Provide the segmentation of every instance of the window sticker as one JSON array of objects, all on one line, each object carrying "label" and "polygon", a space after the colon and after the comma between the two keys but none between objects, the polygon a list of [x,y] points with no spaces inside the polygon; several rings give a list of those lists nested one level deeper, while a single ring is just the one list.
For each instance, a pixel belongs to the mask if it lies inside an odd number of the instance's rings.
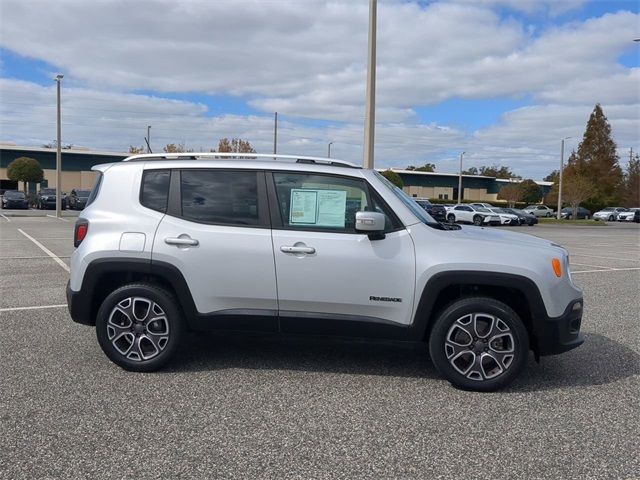
[{"label": "window sticker", "polygon": [[289,224],[298,224],[315,225],[317,222],[318,211],[317,207],[318,199],[318,190],[291,189],[290,212]]},{"label": "window sticker", "polygon": [[289,223],[293,225],[306,225],[324,227],[345,228],[345,220],[347,197],[347,192],[342,190],[300,189],[292,189],[291,191]]},{"label": "window sticker", "polygon": [[347,198],[347,192],[343,190],[318,190],[318,216],[317,225],[325,227],[334,227],[345,228],[345,223],[346,204]]}]

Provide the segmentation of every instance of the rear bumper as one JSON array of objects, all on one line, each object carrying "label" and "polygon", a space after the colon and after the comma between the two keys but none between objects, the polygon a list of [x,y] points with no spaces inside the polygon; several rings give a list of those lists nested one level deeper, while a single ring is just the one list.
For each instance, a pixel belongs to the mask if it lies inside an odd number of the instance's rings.
[{"label": "rear bumper", "polygon": [[87,325],[95,325],[95,319],[91,318],[91,305],[89,295],[82,295],[82,292],[76,292],[71,289],[69,281],[66,287],[66,296],[68,309],[71,317],[74,322]]},{"label": "rear bumper", "polygon": [[584,341],[584,337],[580,332],[581,322],[583,311],[583,299],[581,298],[571,302],[560,317],[552,318],[547,317],[536,322],[535,329],[535,334],[538,346],[538,351],[539,355],[543,356],[559,354],[575,348],[581,345]]}]

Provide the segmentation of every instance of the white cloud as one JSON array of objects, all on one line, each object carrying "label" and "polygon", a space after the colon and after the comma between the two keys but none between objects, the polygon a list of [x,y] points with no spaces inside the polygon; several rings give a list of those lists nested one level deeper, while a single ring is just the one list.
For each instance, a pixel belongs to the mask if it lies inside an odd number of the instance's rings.
[{"label": "white cloud", "polygon": [[[244,136],[264,151],[271,151],[272,111],[281,113],[280,148],[307,154],[323,154],[330,140],[334,154],[359,163],[362,149],[368,1],[285,1],[241,0],[224,2],[155,0],[132,4],[124,0],[89,2],[78,0],[3,0],[0,45],[21,55],[42,60],[65,73],[65,138],[74,143],[117,150],[141,142],[147,124],[153,124],[152,138],[160,143],[183,141],[194,147],[212,147],[221,136]],[[419,4],[390,0],[378,4],[377,158],[384,165],[401,166],[431,161],[452,172],[456,167],[453,152],[466,149],[468,162],[507,163],[525,175],[542,176],[555,167],[560,136],[581,134],[595,102],[602,102],[620,147],[638,145],[639,69],[628,69],[616,61],[619,55],[629,50],[640,16],[625,10],[582,21],[534,28],[513,16],[500,17],[497,7],[545,18],[581,7],[581,0],[454,0]],[[52,89],[5,79],[0,86],[0,137],[33,144],[51,140],[55,136]],[[534,105],[505,114],[497,124],[474,133],[419,123],[415,109],[453,98],[486,99],[507,97],[532,99]],[[164,92],[192,92],[239,95],[264,116],[211,115],[203,105],[160,98]],[[329,121],[329,127],[303,121],[301,117]],[[158,97],[131,94],[134,90],[154,91]],[[23,102],[23,109],[13,108],[9,103]]]}]

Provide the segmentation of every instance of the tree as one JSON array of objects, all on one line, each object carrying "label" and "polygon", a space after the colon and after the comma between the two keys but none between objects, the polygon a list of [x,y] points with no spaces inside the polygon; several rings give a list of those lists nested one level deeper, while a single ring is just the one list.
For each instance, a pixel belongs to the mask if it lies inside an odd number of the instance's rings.
[{"label": "tree", "polygon": [[511,171],[510,167],[494,165],[492,166],[483,166],[479,167],[478,171],[480,175],[503,179],[518,178],[522,178]]},{"label": "tree", "polygon": [[163,147],[164,152],[167,153],[179,153],[190,152],[194,151],[192,149],[188,149],[186,148],[184,143],[174,144],[175,143],[170,143]]},{"label": "tree", "polygon": [[465,175],[478,175],[479,173],[477,168],[475,167],[470,167],[469,169],[465,170],[462,171],[462,174]]},{"label": "tree", "polygon": [[130,146],[128,152],[130,154],[139,154],[144,153],[145,149],[141,146],[139,147],[131,145]]},{"label": "tree", "polygon": [[600,105],[596,104],[590,116],[581,142],[578,147],[576,158],[568,163],[567,169],[575,171],[576,175],[585,177],[593,184],[593,192],[588,198],[590,205],[595,208],[618,203],[621,199],[623,180],[623,175],[616,149],[616,145],[611,135],[611,127]]},{"label": "tree", "polygon": [[430,163],[426,163],[422,166],[418,167],[416,167],[412,165],[407,167],[406,170],[413,171],[434,172],[435,172],[436,168],[435,164]]},{"label": "tree", "polygon": [[383,170],[382,175],[399,188],[403,188],[404,184],[400,176],[395,172],[390,169],[388,169],[384,171]]},{"label": "tree", "polygon": [[521,192],[521,197],[522,201],[529,204],[538,203],[542,198],[542,191],[540,187],[531,178],[526,180],[522,181],[519,185]]},{"label": "tree", "polygon": [[589,179],[584,176],[579,174],[572,170],[569,170],[566,175],[563,176],[563,199],[572,209],[573,218],[577,220],[577,207],[592,194],[594,187],[593,183]]},{"label": "tree", "polygon": [[498,193],[497,198],[500,200],[506,200],[510,208],[512,209],[516,202],[521,201],[522,197],[522,190],[520,184],[516,183],[509,183],[501,188]]},{"label": "tree", "polygon": [[19,157],[12,161],[7,167],[7,178],[14,181],[22,181],[25,194],[27,193],[27,182],[32,183],[41,183],[44,178],[43,170],[37,160],[29,157]]},{"label": "tree", "polygon": [[553,170],[550,174],[543,178],[544,181],[556,183],[559,181],[559,170]]},{"label": "tree", "polygon": [[249,141],[237,138],[230,139],[225,137],[220,139],[219,142],[217,152],[224,153],[256,153],[256,150],[252,146]]},{"label": "tree", "polygon": [[635,158],[630,159],[624,179],[624,206],[632,208],[640,206],[640,156],[636,154]]}]

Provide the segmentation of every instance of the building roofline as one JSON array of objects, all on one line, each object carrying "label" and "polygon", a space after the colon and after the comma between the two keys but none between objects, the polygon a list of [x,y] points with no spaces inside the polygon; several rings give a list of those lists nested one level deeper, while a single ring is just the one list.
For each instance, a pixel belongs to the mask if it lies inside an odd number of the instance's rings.
[{"label": "building roofline", "polygon": [[[85,149],[63,148],[61,153],[69,153],[85,155],[92,155],[115,156],[126,158],[132,155],[130,153],[97,151]],[[0,143],[0,150],[18,150],[28,152],[45,152],[56,153],[56,148],[36,147],[29,147],[11,144],[9,143]]]},{"label": "building roofline", "polygon": [[[411,174],[419,175],[442,176],[459,177],[459,173],[452,173],[430,172],[408,170],[391,168],[391,170],[396,173]],[[475,178],[479,178],[494,179],[495,177],[476,175],[463,174],[462,177]],[[376,171],[382,172],[389,169],[380,169],[380,168]]]}]

